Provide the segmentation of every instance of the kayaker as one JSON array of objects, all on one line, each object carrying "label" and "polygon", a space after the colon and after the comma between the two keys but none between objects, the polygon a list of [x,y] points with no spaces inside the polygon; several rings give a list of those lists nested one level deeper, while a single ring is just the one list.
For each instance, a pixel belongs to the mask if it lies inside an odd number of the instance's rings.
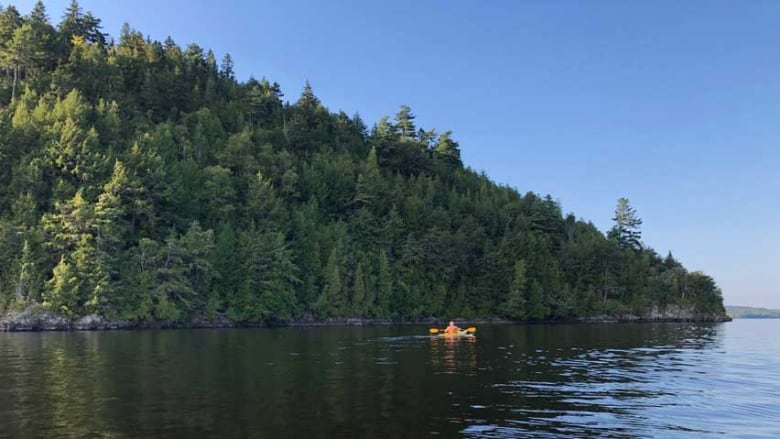
[{"label": "kayaker", "polygon": [[445,329],[445,333],[448,334],[457,334],[462,329],[455,325],[453,321],[450,321],[449,326]]}]

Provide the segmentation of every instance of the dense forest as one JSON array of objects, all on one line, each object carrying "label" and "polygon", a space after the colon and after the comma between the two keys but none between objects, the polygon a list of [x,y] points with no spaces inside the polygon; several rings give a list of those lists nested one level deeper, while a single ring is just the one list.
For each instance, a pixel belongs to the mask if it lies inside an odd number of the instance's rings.
[{"label": "dense forest", "polygon": [[411,109],[402,105],[394,117],[384,117],[370,127],[357,115],[330,112],[306,83],[298,99],[286,100],[278,84],[266,79],[236,80],[230,55],[219,58],[194,43],[182,48],[169,38],[160,43],[125,25],[116,41],[103,31],[100,20],[73,1],[55,26],[40,2],[24,17],[13,5],[0,8],[0,219],[0,312],[12,313],[36,304],[67,316],[96,315],[139,322],[183,322],[226,317],[238,323],[282,323],[289,320],[358,317],[394,319],[500,317],[519,320],[560,319],[599,315],[640,314],[647,308],[681,304],[702,312],[724,313],[720,291],[710,276],[687,270],[669,254],[665,258],[641,243],[641,220],[626,198],[618,200],[614,228],[605,235],[592,224],[564,214],[554,198],[499,185],[462,164],[459,145],[449,132],[418,128]]}]

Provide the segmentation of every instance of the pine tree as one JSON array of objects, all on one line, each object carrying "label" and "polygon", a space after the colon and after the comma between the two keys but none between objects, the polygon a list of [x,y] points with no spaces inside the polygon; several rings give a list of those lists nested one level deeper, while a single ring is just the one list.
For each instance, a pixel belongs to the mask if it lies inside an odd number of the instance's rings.
[{"label": "pine tree", "polygon": [[315,305],[315,309],[320,316],[325,317],[344,317],[346,314],[346,307],[347,303],[342,278],[342,256],[341,243],[339,242],[332,250],[326,264],[324,271],[324,283],[323,290]]},{"label": "pine tree", "polygon": [[53,278],[47,283],[47,287],[43,295],[43,305],[58,312],[68,315],[72,315],[81,312],[81,287],[79,278],[73,272],[70,265],[66,261],[64,256],[62,256],[53,271]]},{"label": "pine tree", "polygon": [[520,320],[526,317],[526,284],[527,280],[526,271],[526,265],[524,260],[520,259],[515,263],[513,273],[511,287],[505,302],[503,312],[508,318]]},{"label": "pine tree", "polygon": [[101,30],[101,21],[95,17],[89,12],[85,13],[76,0],[72,0],[66,11],[62,21],[59,25],[59,31],[61,38],[61,43],[68,51],[72,47],[71,42],[74,37],[78,37],[89,43],[95,44],[101,48],[105,47],[107,43],[106,36]]},{"label": "pine tree", "polygon": [[228,302],[234,298],[238,293],[241,273],[241,265],[242,261],[239,252],[239,237],[235,230],[230,223],[224,222],[219,225],[217,233],[215,237],[215,245],[210,262],[214,270],[214,280],[211,295],[216,296],[217,306],[220,310],[226,307]]},{"label": "pine tree", "polygon": [[228,53],[226,53],[223,58],[221,63],[220,70],[220,74],[223,79],[234,80],[234,64],[231,55]]},{"label": "pine tree", "polygon": [[380,250],[378,260],[378,270],[376,290],[376,302],[377,314],[381,317],[386,317],[390,315],[390,301],[393,294],[394,286],[391,271],[391,266],[386,253],[384,250]]},{"label": "pine tree", "polygon": [[538,320],[546,318],[548,314],[548,310],[544,304],[544,293],[542,285],[535,279],[531,281],[527,302],[527,316],[533,319]]},{"label": "pine tree", "polygon": [[627,198],[620,198],[615,212],[615,217],[611,219],[615,222],[615,226],[610,230],[609,234],[611,238],[617,241],[619,245],[625,248],[630,248],[636,250],[641,250],[642,246],[641,241],[641,232],[640,228],[642,221],[636,214],[635,209],[631,207]]},{"label": "pine tree", "polygon": [[438,137],[434,150],[435,156],[447,169],[451,171],[462,167],[460,151],[458,143],[451,139],[452,131],[446,131]]},{"label": "pine tree", "polygon": [[364,275],[363,266],[361,262],[358,262],[354,274],[354,282],[352,290],[351,305],[351,314],[354,316],[361,317],[366,315],[368,307],[367,293]]},{"label": "pine tree", "polygon": [[35,258],[28,239],[24,242],[19,264],[19,272],[15,289],[15,299],[18,304],[26,303],[35,298],[35,286],[36,269]]},{"label": "pine tree", "polygon": [[308,80],[305,83],[302,93],[296,104],[298,106],[305,109],[313,110],[317,108],[321,105],[319,99],[314,95],[313,90]]},{"label": "pine tree", "polygon": [[416,128],[414,122],[415,116],[411,113],[411,109],[406,105],[402,105],[395,117],[396,122],[395,125],[401,138],[407,140],[414,140],[416,137]]},{"label": "pine tree", "polygon": [[12,92],[12,98],[16,98],[16,92],[22,77],[28,73],[32,69],[43,64],[47,57],[46,49],[45,45],[46,41],[41,29],[34,27],[32,23],[28,22],[22,24],[13,31],[12,38],[5,43],[0,49],[0,63],[7,68],[10,68],[13,73]]}]

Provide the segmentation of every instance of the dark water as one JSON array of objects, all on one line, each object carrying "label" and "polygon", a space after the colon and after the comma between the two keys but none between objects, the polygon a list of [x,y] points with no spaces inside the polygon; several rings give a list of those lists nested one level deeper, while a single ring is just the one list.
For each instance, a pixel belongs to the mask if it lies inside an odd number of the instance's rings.
[{"label": "dark water", "polygon": [[26,438],[91,437],[121,438],[140,437],[359,437],[364,438],[429,437],[780,437],[780,320],[739,320],[722,325],[650,324],[481,326],[476,340],[430,339],[425,328],[406,327],[43,333],[0,333],[0,437]]}]

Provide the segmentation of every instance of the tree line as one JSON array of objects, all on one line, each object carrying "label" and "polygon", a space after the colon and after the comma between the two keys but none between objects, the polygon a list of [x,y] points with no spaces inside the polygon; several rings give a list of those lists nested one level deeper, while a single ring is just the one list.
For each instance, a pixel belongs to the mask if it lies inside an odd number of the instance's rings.
[{"label": "tree line", "polygon": [[410,107],[402,106],[394,117],[384,117],[369,128],[360,116],[328,111],[307,82],[296,101],[285,101],[279,85],[266,79],[236,80],[230,55],[220,58],[195,44],[181,47],[170,38],[154,42],[125,24],[117,41],[103,32],[100,20],[73,1],[58,24],[53,26],[41,1],[24,17],[12,6],[0,7],[0,185],[0,311],[14,311],[36,304],[70,316],[94,314],[118,320],[180,322],[224,316],[242,323],[278,323],[301,318],[322,319],[348,317],[407,319],[430,317],[553,319],[641,312],[651,306],[688,305],[700,311],[723,313],[721,294],[711,276],[687,270],[669,254],[663,257],[641,244],[640,220],[626,198],[618,201],[614,227],[606,236],[592,224],[563,213],[553,198],[498,185],[462,164],[459,145],[450,132],[419,128]]}]

